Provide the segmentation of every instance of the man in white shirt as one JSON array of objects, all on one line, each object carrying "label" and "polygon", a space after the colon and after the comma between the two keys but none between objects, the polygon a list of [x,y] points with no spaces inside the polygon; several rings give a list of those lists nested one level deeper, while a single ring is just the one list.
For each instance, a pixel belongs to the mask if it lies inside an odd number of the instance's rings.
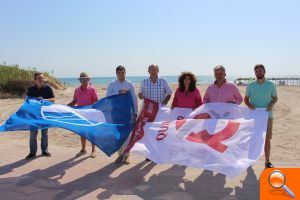
[{"label": "man in white shirt", "polygon": [[[119,94],[124,94],[128,92],[130,92],[130,93],[132,97],[134,108],[134,121],[136,120],[138,109],[137,97],[135,91],[134,85],[129,81],[126,78],[126,71],[124,66],[117,66],[116,71],[117,79],[110,82],[107,89],[107,93],[106,96],[109,96]],[[127,142],[125,142],[123,146],[120,148],[118,152],[119,156],[118,157],[115,161],[116,164],[122,164],[120,163],[129,164],[129,159],[128,161],[129,154],[124,155],[124,151],[127,144]]]}]

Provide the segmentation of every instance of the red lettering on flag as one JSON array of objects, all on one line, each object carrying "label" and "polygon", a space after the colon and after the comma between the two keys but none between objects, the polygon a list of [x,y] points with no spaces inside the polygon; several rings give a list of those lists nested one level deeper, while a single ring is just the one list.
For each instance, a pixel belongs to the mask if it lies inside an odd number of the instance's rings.
[{"label": "red lettering on flag", "polygon": [[156,102],[149,99],[144,99],[144,106],[138,118],[132,133],[130,136],[130,139],[128,144],[125,150],[124,149],[124,153],[128,153],[130,150],[138,140],[142,139],[144,135],[144,132],[143,128],[146,122],[152,122],[154,121],[159,109],[159,103]]},{"label": "red lettering on flag", "polygon": [[222,153],[227,149],[227,146],[221,143],[221,141],[223,141],[233,136],[237,131],[239,129],[240,123],[229,120],[227,126],[222,130],[212,135],[211,135],[206,131],[208,130],[203,130],[197,133],[191,132],[186,139],[192,142],[199,143],[203,143],[216,150]]}]

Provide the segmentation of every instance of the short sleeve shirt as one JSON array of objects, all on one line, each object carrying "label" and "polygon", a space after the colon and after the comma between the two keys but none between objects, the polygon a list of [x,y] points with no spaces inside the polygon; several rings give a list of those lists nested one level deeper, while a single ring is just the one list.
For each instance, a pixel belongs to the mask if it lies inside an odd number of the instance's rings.
[{"label": "short sleeve shirt", "polygon": [[42,97],[44,99],[50,99],[55,97],[53,91],[51,87],[45,84],[46,85],[44,85],[40,88],[37,87],[37,85],[35,85],[31,87],[28,88],[27,96],[32,97]]},{"label": "short sleeve shirt", "polygon": [[141,82],[140,93],[144,94],[144,98],[150,99],[157,102],[162,103],[166,97],[167,95],[171,95],[172,93],[172,91],[166,79],[161,77],[158,77],[156,82],[154,84],[151,80],[150,77],[145,79]]},{"label": "short sleeve shirt", "polygon": [[74,94],[73,99],[77,102],[77,106],[85,106],[94,104],[99,98],[95,87],[89,85],[87,88],[80,87],[76,88]]},{"label": "short sleeve shirt", "polygon": [[[247,86],[245,96],[249,97],[249,100],[251,104],[258,108],[266,108],[272,100],[272,97],[276,97],[277,95],[275,84],[268,80],[266,80],[261,84],[256,81],[251,83]],[[269,117],[272,117],[272,112],[270,112]]]}]

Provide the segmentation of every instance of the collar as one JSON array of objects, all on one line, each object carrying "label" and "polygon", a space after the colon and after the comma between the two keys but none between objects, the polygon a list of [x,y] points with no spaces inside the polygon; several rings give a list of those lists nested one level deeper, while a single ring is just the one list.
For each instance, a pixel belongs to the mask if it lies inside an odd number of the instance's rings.
[{"label": "collar", "polygon": [[261,85],[267,82],[267,78],[264,78],[264,80],[261,84],[258,80],[257,78],[256,81],[256,82]]},{"label": "collar", "polygon": [[122,81],[121,81],[117,79],[116,78],[117,82],[118,82],[122,84],[126,82],[126,79],[125,79]]},{"label": "collar", "polygon": [[35,84],[34,87],[39,90],[45,87],[45,84],[43,84],[40,88],[36,85],[38,84]]},{"label": "collar", "polygon": [[85,89],[81,84],[80,89],[83,91],[87,91],[90,87],[89,83]]},{"label": "collar", "polygon": [[221,87],[227,84],[228,83],[226,78],[225,80],[221,86],[218,85],[216,80],[215,82],[214,80],[214,85],[218,86],[216,87]]},{"label": "collar", "polygon": [[154,82],[152,80],[151,75],[149,78],[152,83],[155,83],[156,83],[159,78],[159,76],[156,76],[156,81]]}]

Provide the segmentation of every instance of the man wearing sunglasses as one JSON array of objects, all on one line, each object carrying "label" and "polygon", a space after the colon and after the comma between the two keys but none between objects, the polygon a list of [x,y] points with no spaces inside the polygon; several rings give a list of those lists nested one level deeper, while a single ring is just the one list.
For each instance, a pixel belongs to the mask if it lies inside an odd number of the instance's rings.
[{"label": "man wearing sunglasses", "polygon": [[[40,72],[35,72],[34,77],[35,85],[29,88],[28,89],[27,96],[32,97],[39,98],[45,100],[52,101],[50,102],[55,102],[55,97],[53,91],[50,86],[46,85],[45,83],[43,74]],[[31,129],[30,132],[30,142],[29,140],[30,148],[30,152],[26,157],[26,159],[31,159],[36,157],[37,149],[37,139],[38,129]],[[51,155],[48,151],[48,129],[42,129],[41,132],[42,135],[41,140],[41,144],[42,156],[49,157],[51,157]]]}]

